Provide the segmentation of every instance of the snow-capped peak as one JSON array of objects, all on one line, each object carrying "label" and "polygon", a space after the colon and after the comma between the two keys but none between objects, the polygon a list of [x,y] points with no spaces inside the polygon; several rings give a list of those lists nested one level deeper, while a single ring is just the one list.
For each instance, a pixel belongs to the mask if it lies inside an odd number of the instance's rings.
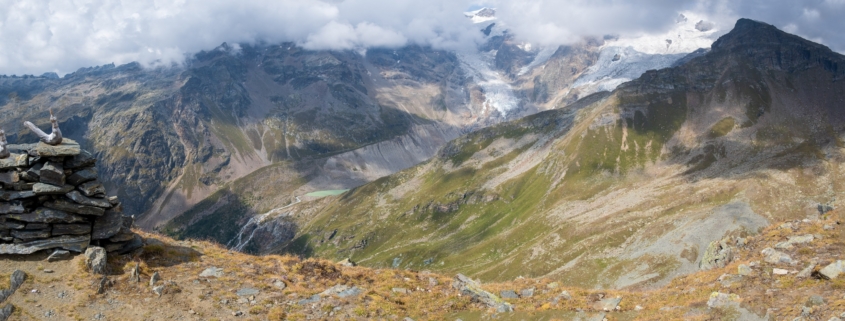
[{"label": "snow-capped peak", "polygon": [[472,11],[464,12],[464,15],[469,18],[475,23],[479,23],[494,20],[496,19],[495,14],[495,8],[485,8],[487,7]]},{"label": "snow-capped peak", "polygon": [[660,34],[650,34],[633,37],[626,37],[606,42],[605,46],[612,47],[631,47],[635,50],[643,53],[652,54],[670,54],[687,53],[692,52],[700,48],[709,48],[718,34],[718,30],[714,26],[714,24],[693,13],[682,13],[678,18],[674,27],[667,32]]}]

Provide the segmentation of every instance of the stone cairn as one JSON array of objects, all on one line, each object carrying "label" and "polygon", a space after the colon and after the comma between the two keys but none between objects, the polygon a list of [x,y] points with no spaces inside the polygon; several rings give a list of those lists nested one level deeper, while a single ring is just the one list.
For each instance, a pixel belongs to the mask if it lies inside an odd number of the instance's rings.
[{"label": "stone cairn", "polygon": [[0,254],[29,254],[44,250],[83,252],[91,245],[100,245],[110,253],[124,254],[129,253],[143,246],[143,239],[131,231],[134,218],[123,215],[121,205],[116,196],[107,197],[105,188],[97,179],[95,166],[96,159],[71,139],[64,138],[58,145],[51,145],[41,142],[34,144],[6,145],[11,153],[7,158],[0,159],[0,182],[3,188],[0,192]]}]

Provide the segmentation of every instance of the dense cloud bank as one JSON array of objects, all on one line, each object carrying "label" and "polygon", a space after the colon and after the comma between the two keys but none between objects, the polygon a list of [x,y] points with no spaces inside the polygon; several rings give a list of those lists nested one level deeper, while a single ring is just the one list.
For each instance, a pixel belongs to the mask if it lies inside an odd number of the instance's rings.
[{"label": "dense cloud bank", "polygon": [[500,21],[522,40],[543,45],[566,44],[584,36],[619,35],[626,36],[664,32],[671,28],[680,12],[692,12],[713,22],[720,31],[727,32],[738,17],[745,17],[760,20],[827,45],[838,51],[845,50],[845,35],[838,31],[845,29],[845,0],[792,1],[778,0],[727,1],[723,0],[647,0],[643,1],[583,0],[558,1],[550,0],[507,1],[435,0],[424,1],[398,0],[233,0],[143,0],[125,1],[93,0],[0,0],[0,70],[0,74],[38,74],[49,71],[65,74],[81,67],[138,61],[146,65],[169,65],[183,62],[186,54],[216,47],[220,43],[293,41],[306,48],[364,51],[372,47],[394,47],[415,43],[449,49],[471,48],[483,38],[478,27],[462,14],[469,9],[484,6],[495,7]]}]

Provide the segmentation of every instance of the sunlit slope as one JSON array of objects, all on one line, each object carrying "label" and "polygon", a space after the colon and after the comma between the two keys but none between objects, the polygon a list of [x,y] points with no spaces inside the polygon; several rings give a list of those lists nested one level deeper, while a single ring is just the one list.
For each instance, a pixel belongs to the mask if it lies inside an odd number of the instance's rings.
[{"label": "sunlit slope", "polygon": [[710,52],[678,67],[649,72],[612,92],[591,96],[565,108],[480,130],[449,143],[434,160],[352,190],[312,214],[295,217],[301,227],[293,244],[277,251],[302,251],[332,258],[350,257],[366,265],[467,272],[483,279],[509,279],[519,276],[554,275],[579,285],[609,287],[665,283],[671,277],[696,270],[709,243],[728,235],[754,234],[771,220],[818,215],[817,205],[832,202],[842,189],[839,184],[845,95],[843,57],[827,48],[780,31],[770,25],[742,19],[733,31],[718,40]]}]

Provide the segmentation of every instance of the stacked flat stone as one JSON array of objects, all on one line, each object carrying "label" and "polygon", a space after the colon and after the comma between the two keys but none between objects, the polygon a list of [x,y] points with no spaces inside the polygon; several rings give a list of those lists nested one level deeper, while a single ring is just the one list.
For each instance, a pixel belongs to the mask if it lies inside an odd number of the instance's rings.
[{"label": "stacked flat stone", "polygon": [[96,160],[89,152],[82,150],[75,141],[65,138],[61,144],[53,146],[44,143],[15,145],[7,145],[13,153],[7,158],[0,160],[0,182],[3,188],[0,192],[0,254],[30,254],[42,250],[61,249],[83,253],[89,245],[94,244],[104,247],[107,251],[125,254],[141,247],[144,240],[130,230],[134,219],[122,214],[121,204],[115,196],[107,197],[105,188],[97,179]]}]

